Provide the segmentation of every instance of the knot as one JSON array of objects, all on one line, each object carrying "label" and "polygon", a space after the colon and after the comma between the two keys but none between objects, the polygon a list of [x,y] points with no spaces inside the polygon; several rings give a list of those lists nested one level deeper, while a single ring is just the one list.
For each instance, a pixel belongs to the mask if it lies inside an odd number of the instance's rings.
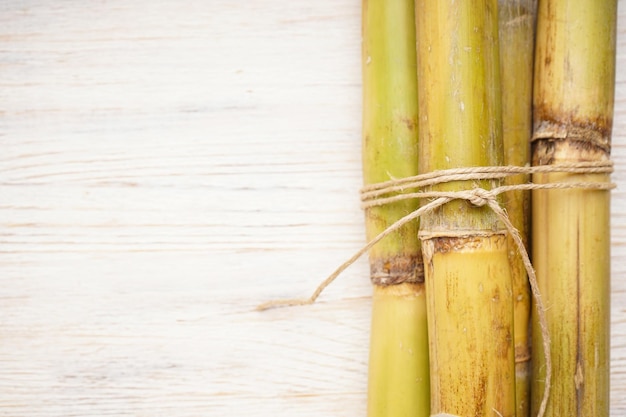
[{"label": "knot", "polygon": [[493,192],[480,188],[476,188],[468,191],[469,195],[468,194],[467,200],[475,206],[481,207],[487,204],[491,201],[495,200],[495,195]]}]

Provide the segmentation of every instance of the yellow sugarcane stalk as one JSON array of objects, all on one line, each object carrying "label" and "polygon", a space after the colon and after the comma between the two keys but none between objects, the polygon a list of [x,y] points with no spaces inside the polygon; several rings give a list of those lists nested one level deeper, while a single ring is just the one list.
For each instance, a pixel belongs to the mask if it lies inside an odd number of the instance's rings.
[{"label": "yellow sugarcane stalk", "polygon": [[[384,239],[369,251],[371,274],[374,281],[367,408],[369,417],[408,416],[429,417],[429,392],[427,327],[421,251],[417,235],[418,225],[413,221]],[[363,0],[363,51],[363,173],[365,185],[418,174],[417,93],[414,6],[413,0]],[[399,219],[417,208],[417,201],[406,201],[366,209],[366,232],[369,241]]]},{"label": "yellow sugarcane stalk", "polygon": [[[532,208],[533,259],[541,292],[546,308],[545,313],[552,342],[551,353],[553,368],[550,399],[546,416],[609,416],[609,410],[610,219],[609,192],[577,189],[533,191]],[[616,12],[616,0],[546,0],[540,2],[538,14],[534,98],[533,165],[605,161],[609,159],[614,99]],[[545,379],[545,362],[538,321],[533,311],[532,330],[533,367],[532,408],[538,410]],[[550,173],[533,176],[533,181],[539,183],[564,182],[609,182],[608,174],[572,174]]]},{"label": "yellow sugarcane stalk", "polygon": [[[536,0],[499,0],[499,29],[500,63],[502,86],[502,107],[504,158],[504,165],[525,166],[530,164],[530,146],[529,141],[532,131],[532,91]],[[530,345],[529,324],[531,303],[528,279],[525,268],[515,245],[509,235],[507,241],[513,289],[514,311],[514,332],[516,372],[516,417],[528,417],[530,410]],[[518,230],[525,244],[527,244],[530,218],[530,192],[518,190],[509,192],[504,195],[503,202],[513,226]],[[510,176],[504,181],[508,186],[528,182],[530,176],[524,175]]]},{"label": "yellow sugarcane stalk", "polygon": [[[494,213],[488,207],[475,207],[464,201],[453,201],[422,217],[420,225],[425,269],[431,369],[431,414],[447,413],[459,416],[501,416],[510,417],[515,415],[515,381],[512,290],[506,236]],[[420,172],[463,167],[501,165],[503,160],[501,122],[501,82],[499,74],[498,13],[497,0],[416,0],[418,54],[420,153]],[[433,186],[434,190],[454,191],[468,189],[476,185],[486,188],[497,186],[499,181],[459,181]]]}]

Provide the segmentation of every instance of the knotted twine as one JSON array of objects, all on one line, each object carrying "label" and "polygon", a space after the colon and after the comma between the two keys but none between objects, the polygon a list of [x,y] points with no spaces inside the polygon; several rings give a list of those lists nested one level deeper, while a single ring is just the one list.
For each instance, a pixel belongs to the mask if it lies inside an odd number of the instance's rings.
[{"label": "knotted twine", "polygon": [[[608,182],[581,182],[527,183],[499,186],[489,190],[475,186],[470,189],[459,191],[426,191],[404,192],[408,189],[413,190],[454,181],[472,181],[502,179],[515,175],[549,173],[592,174],[609,174],[613,172],[613,164],[611,160],[595,162],[566,163],[528,167],[506,166],[473,167],[434,171],[429,173],[368,185],[361,189],[361,207],[365,209],[411,199],[430,199],[431,201],[396,221],[364,246],[326,278],[315,290],[309,298],[301,299],[289,299],[269,301],[258,306],[258,311],[279,307],[313,304],[324,290],[329,285],[345,270],[381,240],[406,224],[454,200],[465,200],[477,207],[488,206],[497,216],[511,237],[522,260],[526,270],[540,325],[546,365],[546,375],[543,398],[537,417],[544,417],[550,392],[552,368],[550,348],[551,343],[544,306],[538,285],[534,268],[519,232],[512,224],[506,212],[496,199],[500,194],[511,191],[565,189],[607,190],[615,188],[615,184]],[[399,193],[390,197],[384,197],[391,193]]]}]

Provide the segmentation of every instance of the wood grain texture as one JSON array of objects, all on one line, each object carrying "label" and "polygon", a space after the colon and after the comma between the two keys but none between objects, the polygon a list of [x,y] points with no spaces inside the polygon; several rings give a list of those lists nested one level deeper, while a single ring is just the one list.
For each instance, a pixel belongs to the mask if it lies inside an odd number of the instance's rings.
[{"label": "wood grain texture", "polygon": [[[312,306],[256,313],[252,307],[270,298],[308,295],[315,285],[363,244],[364,228],[357,195],[360,184],[360,2],[350,1],[287,2],[263,0],[241,4],[229,1],[152,1],[6,1],[0,7],[0,416],[225,416],[364,416],[370,304],[370,289],[365,258],[352,267]],[[620,1],[616,101],[613,156],[616,166],[612,211],[612,417],[626,414],[626,272],[626,2]]]}]

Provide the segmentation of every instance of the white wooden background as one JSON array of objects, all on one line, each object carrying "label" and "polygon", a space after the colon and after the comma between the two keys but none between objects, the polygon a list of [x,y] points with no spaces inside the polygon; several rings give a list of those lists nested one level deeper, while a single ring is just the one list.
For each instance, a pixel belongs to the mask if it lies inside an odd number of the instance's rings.
[{"label": "white wooden background", "polygon": [[[360,0],[282,1],[87,1],[5,0],[0,3],[0,416],[359,416],[364,416],[370,305],[367,260],[360,260],[312,306],[256,313],[254,306],[267,299],[308,295],[317,283],[364,243],[363,219],[357,196],[360,177]],[[620,1],[616,108],[613,151],[619,188],[613,193],[612,416],[626,416],[626,92],[626,1]]]}]

